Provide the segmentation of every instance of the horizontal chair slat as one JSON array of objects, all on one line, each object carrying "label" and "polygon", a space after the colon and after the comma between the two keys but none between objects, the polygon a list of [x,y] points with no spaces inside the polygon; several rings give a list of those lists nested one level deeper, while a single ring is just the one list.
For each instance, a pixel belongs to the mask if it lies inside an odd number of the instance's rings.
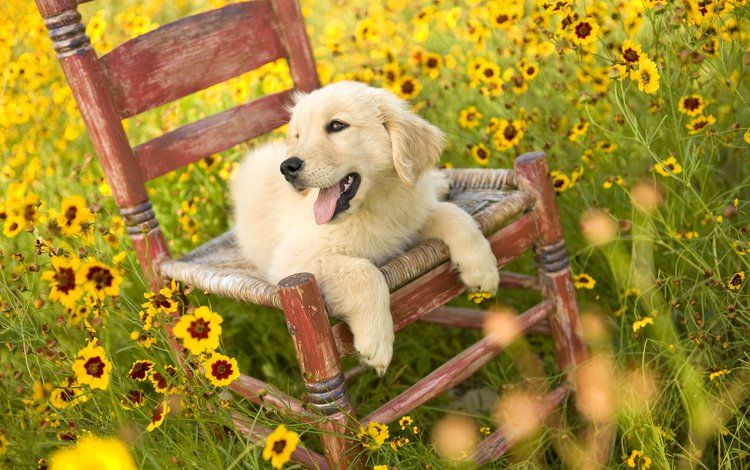
[{"label": "horizontal chair slat", "polygon": [[115,101],[122,118],[127,118],[221,82],[284,56],[284,51],[276,30],[271,7],[266,0],[233,4],[223,8],[191,16],[164,26],[122,44],[109,53],[102,57],[102,64],[114,90]]},{"label": "horizontal chair slat", "polygon": [[266,96],[181,127],[138,146],[134,149],[140,169],[145,180],[150,180],[205,157],[266,133],[286,123],[290,117],[286,108],[291,99],[292,89],[282,92]]}]

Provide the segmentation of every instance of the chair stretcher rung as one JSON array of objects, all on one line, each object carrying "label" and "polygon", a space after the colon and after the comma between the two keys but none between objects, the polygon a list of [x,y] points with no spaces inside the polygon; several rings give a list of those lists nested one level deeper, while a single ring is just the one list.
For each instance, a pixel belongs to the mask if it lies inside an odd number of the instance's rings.
[{"label": "chair stretcher rung", "polygon": [[[486,318],[493,313],[491,310],[481,310],[456,307],[441,307],[421,317],[420,322],[429,323],[451,327],[483,329]],[[549,323],[545,320],[543,320],[529,327],[526,333],[533,334],[549,334]]]},{"label": "chair stretcher rung", "polygon": [[229,385],[230,390],[256,404],[270,407],[283,413],[289,413],[296,416],[305,421],[313,421],[321,419],[316,414],[312,413],[305,408],[302,402],[280,391],[271,385],[253,377],[242,374],[238,379]]},{"label": "chair stretcher rung", "polygon": [[[489,337],[485,337],[444,364],[389,402],[361,420],[364,424],[369,422],[388,423],[407,413],[428,401],[444,391],[463,381],[495,357],[502,351],[502,347]],[[552,301],[546,300],[531,308],[517,317],[520,333],[525,332],[529,327],[545,318],[556,307]]]}]

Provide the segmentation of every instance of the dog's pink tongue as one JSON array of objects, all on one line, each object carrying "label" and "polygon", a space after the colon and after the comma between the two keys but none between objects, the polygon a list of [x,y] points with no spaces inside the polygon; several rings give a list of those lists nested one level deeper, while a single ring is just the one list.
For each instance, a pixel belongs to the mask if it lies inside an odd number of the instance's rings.
[{"label": "dog's pink tongue", "polygon": [[320,188],[317,199],[314,204],[314,211],[316,223],[319,225],[325,224],[331,220],[334,214],[337,202],[342,193],[339,183],[332,186],[327,188]]}]

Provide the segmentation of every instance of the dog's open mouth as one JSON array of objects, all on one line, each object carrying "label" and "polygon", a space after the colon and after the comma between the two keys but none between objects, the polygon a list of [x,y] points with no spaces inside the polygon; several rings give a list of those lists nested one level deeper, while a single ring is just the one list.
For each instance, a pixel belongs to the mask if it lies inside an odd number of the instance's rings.
[{"label": "dog's open mouth", "polygon": [[359,174],[355,173],[351,173],[335,184],[326,188],[320,188],[318,196],[314,204],[314,212],[316,223],[319,225],[325,224],[334,218],[337,214],[347,210],[349,208],[351,199],[356,195],[361,179]]}]

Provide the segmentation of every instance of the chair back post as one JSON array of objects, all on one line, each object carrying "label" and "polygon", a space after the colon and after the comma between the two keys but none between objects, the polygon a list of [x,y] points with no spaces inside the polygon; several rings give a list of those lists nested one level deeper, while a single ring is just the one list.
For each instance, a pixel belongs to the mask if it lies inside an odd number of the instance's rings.
[{"label": "chair back post", "polygon": [[351,435],[353,428],[357,425],[353,407],[348,394],[339,354],[335,344],[326,309],[317,282],[311,273],[299,273],[282,279],[278,285],[288,330],[292,337],[303,380],[311,407],[326,416],[326,420],[318,426],[323,430],[321,439],[327,459],[331,464],[331,468],[342,469],[357,469],[364,468],[355,456],[363,450],[353,438],[340,438],[342,434]]},{"label": "chair back post", "polygon": [[548,175],[548,166],[545,154],[541,152],[526,153],[517,158],[514,164],[518,189],[535,194],[536,200],[533,210],[538,239],[535,243],[536,261],[539,267],[543,296],[556,302],[555,313],[550,316],[550,331],[553,341],[557,361],[562,371],[569,371],[568,379],[574,381],[571,368],[587,359],[587,352],[579,321],[579,314],[575,288],[572,282],[568,257],[558,210],[555,201],[556,196]]},{"label": "chair back post", "polygon": [[306,92],[311,92],[321,86],[308,36],[306,32],[304,20],[297,0],[270,0],[279,28],[281,38],[286,50],[291,76],[297,89]]},{"label": "chair back post", "polygon": [[144,182],[111,94],[109,83],[104,74],[81,19],[76,0],[35,0],[38,9],[44,20],[62,69],[71,89],[111,188],[115,202],[120,209],[132,239],[145,275],[153,288],[161,283],[154,269],[155,264],[170,254],[150,204]]}]

